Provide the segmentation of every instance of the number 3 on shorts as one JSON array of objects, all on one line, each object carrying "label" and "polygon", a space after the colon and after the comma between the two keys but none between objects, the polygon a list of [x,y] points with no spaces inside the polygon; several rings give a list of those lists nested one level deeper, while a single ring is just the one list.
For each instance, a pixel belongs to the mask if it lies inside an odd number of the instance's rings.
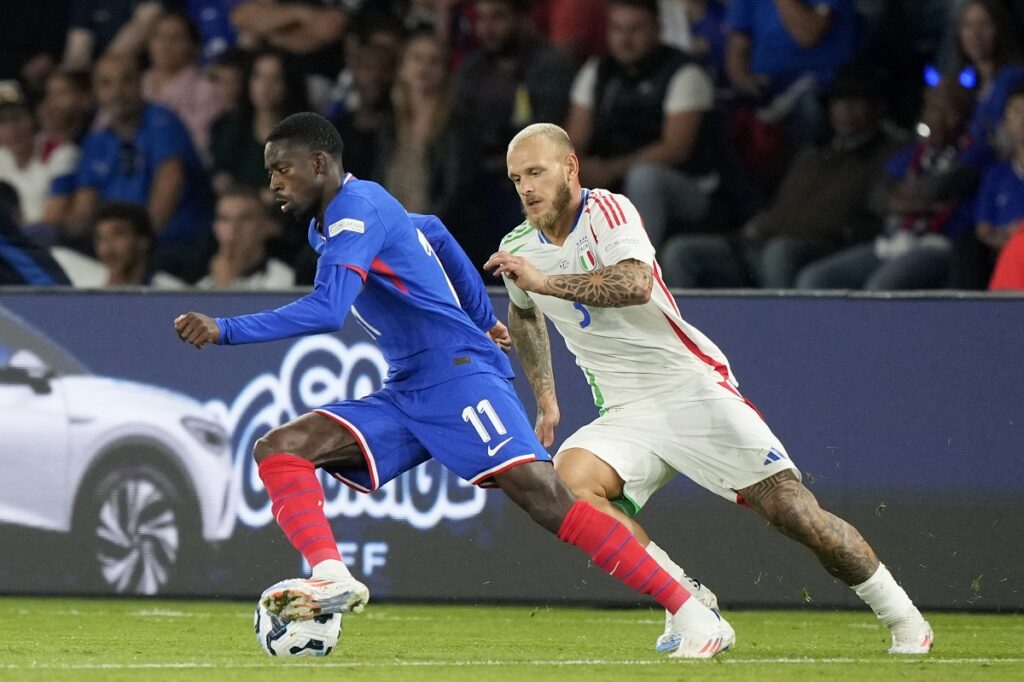
[{"label": "number 3 on shorts", "polygon": [[491,439],[491,435],[478,415],[486,415],[491,426],[497,435],[505,435],[507,430],[495,411],[489,400],[485,399],[479,402],[475,407],[471,405],[465,407],[462,413],[462,417],[463,421],[468,422],[472,425],[483,443],[488,443]]}]

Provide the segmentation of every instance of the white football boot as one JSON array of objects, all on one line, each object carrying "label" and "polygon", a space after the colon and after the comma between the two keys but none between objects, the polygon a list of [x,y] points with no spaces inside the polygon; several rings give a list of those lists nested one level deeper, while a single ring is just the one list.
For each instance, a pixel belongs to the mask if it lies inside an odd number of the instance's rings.
[{"label": "white football boot", "polygon": [[[712,611],[719,615],[718,601],[716,596],[707,586],[685,574],[674,576],[699,602]],[[665,625],[663,634],[657,639],[655,648],[657,652],[662,653],[673,651],[678,648],[679,642],[678,635],[673,634],[672,625],[673,613],[665,611]]]},{"label": "white football boot", "polygon": [[351,577],[340,580],[317,578],[283,580],[265,590],[259,600],[270,613],[275,614],[288,621],[308,620],[321,615],[338,613],[361,612],[369,600],[369,592],[367,586]]},{"label": "white football boot", "polygon": [[934,639],[932,630],[928,622],[924,620],[908,620],[896,622],[891,628],[892,646],[888,651],[889,654],[910,655],[926,654],[930,652]]},{"label": "white football boot", "polygon": [[712,611],[695,599],[688,599],[672,618],[669,636],[678,643],[668,656],[672,658],[708,659],[727,649],[735,643],[735,632],[729,623],[716,611]]}]

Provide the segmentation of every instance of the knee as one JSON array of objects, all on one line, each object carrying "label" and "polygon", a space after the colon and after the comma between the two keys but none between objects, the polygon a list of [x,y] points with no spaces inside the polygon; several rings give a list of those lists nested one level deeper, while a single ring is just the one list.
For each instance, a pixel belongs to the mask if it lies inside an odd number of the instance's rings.
[{"label": "knee", "polygon": [[258,464],[273,454],[286,453],[302,457],[302,444],[303,440],[294,430],[287,425],[274,428],[256,441],[253,448],[253,457]]},{"label": "knee", "polygon": [[598,498],[605,499],[604,491],[591,480],[583,473],[571,467],[559,467],[556,462],[555,471],[565,484],[575,498],[591,501]]}]

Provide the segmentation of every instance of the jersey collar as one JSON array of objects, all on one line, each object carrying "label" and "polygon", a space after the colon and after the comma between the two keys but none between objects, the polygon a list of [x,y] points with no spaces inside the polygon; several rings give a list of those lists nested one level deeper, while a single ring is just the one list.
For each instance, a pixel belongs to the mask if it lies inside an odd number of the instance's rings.
[{"label": "jersey collar", "polygon": [[[589,194],[589,190],[586,188],[581,188],[580,203],[574,218],[573,228],[570,232],[571,235],[578,226],[582,215],[585,209]],[[540,242],[543,243],[550,244],[551,242],[543,233],[539,228],[536,232],[537,232]]]}]

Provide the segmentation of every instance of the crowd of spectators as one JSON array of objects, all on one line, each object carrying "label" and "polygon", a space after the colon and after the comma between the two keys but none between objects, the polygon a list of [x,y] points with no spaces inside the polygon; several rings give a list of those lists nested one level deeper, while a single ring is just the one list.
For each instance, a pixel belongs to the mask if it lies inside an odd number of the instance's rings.
[{"label": "crowd of spectators", "polygon": [[1024,3],[1013,0],[42,0],[15,4],[0,31],[0,283],[223,288],[278,288],[310,283],[316,266],[302,227],[284,221],[267,190],[262,141],[290,113],[312,109],[326,115],[342,133],[346,171],[381,183],[412,212],[436,214],[445,222],[478,267],[523,215],[504,166],[507,141],[524,126],[543,121],[564,125],[577,148],[584,185],[625,193],[640,210],[670,286],[829,289],[1024,289]]}]

